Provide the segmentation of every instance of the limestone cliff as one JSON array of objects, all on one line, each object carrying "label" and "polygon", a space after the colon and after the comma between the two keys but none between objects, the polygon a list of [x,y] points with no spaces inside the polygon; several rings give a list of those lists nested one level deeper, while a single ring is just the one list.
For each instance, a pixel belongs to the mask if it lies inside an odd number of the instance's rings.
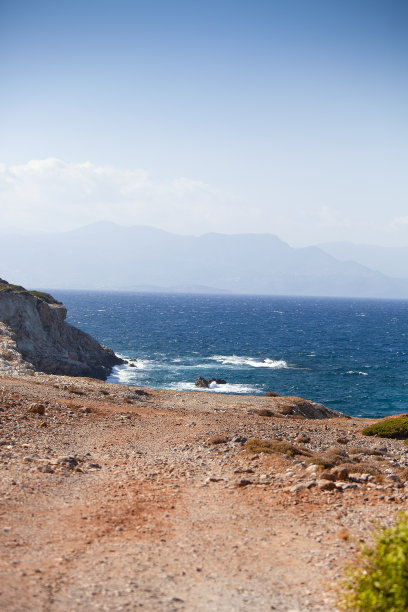
[{"label": "limestone cliff", "polygon": [[0,372],[11,374],[38,371],[50,374],[91,377],[105,380],[114,365],[123,363],[112,350],[101,345],[88,334],[68,324],[65,320],[67,311],[64,305],[49,295],[39,292],[30,292],[21,287],[12,285],[0,279]]}]

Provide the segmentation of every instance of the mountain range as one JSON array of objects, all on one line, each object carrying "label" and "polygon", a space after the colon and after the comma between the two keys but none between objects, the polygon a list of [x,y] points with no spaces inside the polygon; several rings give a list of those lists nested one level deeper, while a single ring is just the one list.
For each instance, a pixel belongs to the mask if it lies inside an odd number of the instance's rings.
[{"label": "mountain range", "polygon": [[[148,291],[225,292],[249,294],[357,297],[408,298],[408,273],[407,258],[397,249],[390,251],[385,267],[385,257],[380,258],[383,247],[364,248],[364,246],[332,243],[302,248],[293,248],[272,234],[246,234],[230,235],[210,233],[198,237],[174,234],[150,227],[141,226],[125,227],[107,222],[100,222],[71,231],[31,235],[3,234],[0,238],[0,277],[31,288],[97,290]],[[395,255],[395,275],[392,263]]]}]

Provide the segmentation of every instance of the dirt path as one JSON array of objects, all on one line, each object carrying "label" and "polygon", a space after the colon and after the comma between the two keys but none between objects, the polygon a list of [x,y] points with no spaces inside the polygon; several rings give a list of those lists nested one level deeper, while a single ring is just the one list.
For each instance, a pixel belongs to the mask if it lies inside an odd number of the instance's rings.
[{"label": "dirt path", "polygon": [[[363,424],[359,419],[333,419],[326,421],[267,418],[248,413],[248,407],[261,406],[265,399],[154,392],[129,399],[124,387],[45,376],[40,381],[1,379],[0,482],[0,608],[9,611],[125,610],[196,611],[334,610],[332,583],[341,574],[344,560],[355,552],[359,541],[368,538],[372,518],[390,521],[397,510],[407,507],[404,483],[386,479],[405,467],[407,456],[402,443],[366,439],[359,434]],[[350,443],[385,448],[381,457],[385,479],[354,481],[333,490],[320,490],[319,485],[295,487],[309,480],[307,462],[285,455],[250,455],[242,438],[258,436],[291,440],[306,430],[312,438],[309,447],[315,446],[320,452],[334,447],[339,436],[348,436]],[[27,412],[34,401],[45,406],[45,415]],[[225,434],[226,443],[209,444],[213,436]]]}]

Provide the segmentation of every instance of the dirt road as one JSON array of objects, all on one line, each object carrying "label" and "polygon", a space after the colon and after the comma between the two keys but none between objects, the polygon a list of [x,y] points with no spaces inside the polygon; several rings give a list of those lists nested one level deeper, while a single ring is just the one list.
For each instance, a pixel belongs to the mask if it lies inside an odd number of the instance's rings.
[{"label": "dirt road", "polygon": [[[24,611],[110,610],[195,611],[334,610],[333,582],[342,574],[344,560],[355,554],[360,541],[368,539],[373,517],[389,523],[398,509],[407,508],[404,470],[408,464],[407,450],[402,442],[369,439],[360,434],[367,421],[344,418],[313,420],[292,416],[263,416],[257,413],[272,401],[266,398],[152,391],[143,392],[86,379],[38,376],[18,379],[0,378],[0,608],[11,612]],[[302,447],[314,453],[326,453],[340,447],[346,454],[343,462],[355,462],[357,472],[329,487],[311,456],[276,453],[264,454],[248,453],[245,438],[273,439],[295,444],[301,434],[304,440]]]}]

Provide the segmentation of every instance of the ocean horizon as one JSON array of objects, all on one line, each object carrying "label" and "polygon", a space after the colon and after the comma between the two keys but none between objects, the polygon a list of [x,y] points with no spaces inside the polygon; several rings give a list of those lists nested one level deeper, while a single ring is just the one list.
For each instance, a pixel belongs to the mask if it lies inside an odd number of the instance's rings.
[{"label": "ocean horizon", "polygon": [[221,378],[227,381],[227,385],[213,384],[202,392],[264,395],[268,390],[284,395],[301,396],[353,416],[379,417],[406,412],[408,401],[408,301],[379,299],[269,296],[173,294],[51,290],[68,308],[67,322],[87,332],[129,362],[125,365],[115,367],[107,382],[150,388],[200,391],[195,385],[196,377]]}]

